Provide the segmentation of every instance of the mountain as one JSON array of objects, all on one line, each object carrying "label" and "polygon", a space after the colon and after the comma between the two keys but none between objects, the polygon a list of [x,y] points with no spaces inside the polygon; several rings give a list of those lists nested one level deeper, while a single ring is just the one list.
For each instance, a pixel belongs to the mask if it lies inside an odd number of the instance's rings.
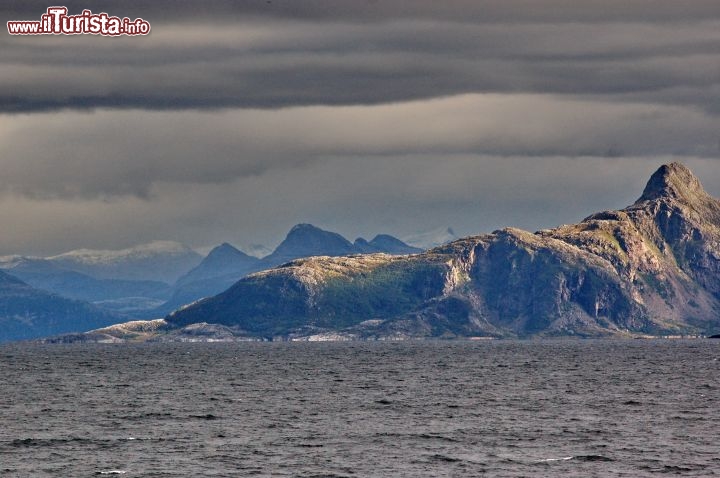
[{"label": "mountain", "polygon": [[66,299],[50,293],[36,289],[8,274],[0,271],[0,342],[14,340],[22,340],[72,332],[82,332],[119,322],[121,317],[101,310],[84,302]]},{"label": "mountain", "polygon": [[173,295],[167,303],[163,304],[162,308],[166,313],[179,307],[204,297],[215,295],[225,290],[238,280],[249,273],[263,269],[260,259],[246,254],[226,242],[211,250],[209,254],[202,260],[200,264],[178,279],[174,287]]},{"label": "mountain", "polygon": [[440,228],[411,235],[404,237],[403,241],[408,244],[426,250],[431,248],[440,246],[458,239],[460,238],[455,233],[452,228],[448,227],[449,228]]},{"label": "mountain", "polygon": [[390,235],[380,234],[369,242],[359,237],[353,245],[339,234],[323,230],[310,224],[298,224],[289,231],[285,240],[278,246],[274,252],[261,260],[247,254],[226,243],[214,248],[200,264],[177,281],[171,298],[163,305],[138,317],[150,317],[166,314],[184,305],[205,297],[213,296],[227,289],[240,279],[248,274],[271,268],[298,257],[317,256],[335,256],[349,254],[361,254],[381,252],[392,254],[406,254],[421,252]]},{"label": "mountain", "polygon": [[410,246],[402,241],[392,236],[385,234],[378,235],[369,242],[362,238],[356,239],[353,245],[353,247],[356,253],[371,253],[384,252],[390,254],[415,254],[423,251],[422,249]]},{"label": "mountain", "polygon": [[92,302],[103,301],[111,301],[131,297],[143,297],[151,299],[164,300],[169,299],[170,285],[155,281],[134,281],[114,279],[96,279],[85,274],[63,268],[48,259],[14,256],[0,261],[0,269],[20,279],[32,287],[48,291],[68,298]]},{"label": "mountain", "polygon": [[181,285],[213,278],[224,275],[241,273],[245,274],[250,270],[258,266],[260,259],[248,255],[227,243],[214,247],[203,260],[194,268],[177,280],[176,285]]},{"label": "mountain", "polygon": [[273,267],[297,258],[316,256],[338,256],[354,254],[364,254],[381,252],[391,254],[411,254],[421,252],[421,249],[413,247],[394,237],[386,234],[377,235],[370,242],[360,237],[352,244],[340,234],[324,230],[310,224],[298,224],[291,229],[283,242],[277,247],[273,253],[262,259],[263,263],[268,267]]},{"label": "mountain", "polygon": [[94,250],[82,249],[46,258],[17,256],[0,257],[0,268],[24,281],[32,287],[54,293],[67,298],[88,301],[105,310],[136,317],[143,317],[153,314],[155,309],[168,301],[174,291],[167,282],[174,282],[181,275],[186,273],[200,262],[201,256],[186,246],[172,241],[156,241],[122,250]]},{"label": "mountain", "polygon": [[[201,261],[198,254],[182,244],[169,241],[159,241],[122,250],[78,250],[46,258],[21,256],[0,256],[0,269],[22,280],[30,286],[71,299],[87,301],[104,310],[137,319],[160,317],[186,304],[220,293],[248,274],[272,267],[302,255],[335,255],[362,252],[339,235],[305,224],[294,226],[277,250],[262,260],[246,254],[227,243],[217,246]],[[407,253],[416,251],[390,236],[380,234],[367,245],[373,251],[384,250],[395,253]],[[175,282],[172,286],[155,278]]]},{"label": "mountain", "polygon": [[185,245],[172,241],[156,241],[121,250],[101,250],[81,249],[46,258],[51,262],[64,268],[85,274],[98,279],[145,280],[173,283],[181,276],[200,263],[203,257]]},{"label": "mountain", "polygon": [[[379,254],[344,257],[311,257],[245,277],[223,293],[175,312],[165,318],[170,327],[178,328],[201,322],[215,323],[241,331],[248,336],[267,337],[339,332],[354,338],[447,337],[468,336],[517,337],[572,335],[576,336],[709,334],[720,333],[720,203],[705,192],[696,177],[681,163],[663,165],[652,176],[638,201],[623,210],[595,213],[579,223],[532,233],[512,228],[461,239],[418,255],[402,256]],[[348,245],[335,236],[320,236],[336,243],[338,251]]]},{"label": "mountain", "polygon": [[265,264],[272,267],[297,258],[323,255],[328,256],[340,256],[354,253],[353,245],[340,234],[324,230],[310,224],[296,224],[288,233],[286,237],[269,256],[262,259]]}]

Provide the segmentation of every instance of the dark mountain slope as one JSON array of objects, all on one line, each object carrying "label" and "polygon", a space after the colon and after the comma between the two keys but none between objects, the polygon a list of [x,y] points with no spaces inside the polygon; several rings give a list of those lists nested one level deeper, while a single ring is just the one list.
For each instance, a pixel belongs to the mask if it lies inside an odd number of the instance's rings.
[{"label": "dark mountain slope", "polygon": [[333,256],[340,256],[354,253],[353,245],[340,234],[323,230],[310,224],[298,224],[291,229],[284,240],[275,250],[272,254],[262,259],[263,263],[268,267],[273,267],[297,258],[322,255]]},{"label": "dark mountain slope", "polygon": [[79,301],[66,299],[50,293],[33,288],[20,280],[0,271],[0,341],[18,340],[29,339],[71,332],[82,332],[122,321],[121,317],[102,311],[92,305]]},{"label": "dark mountain slope", "polygon": [[184,305],[195,301],[201,298],[215,295],[227,289],[241,278],[250,273],[263,269],[260,259],[248,255],[229,244],[223,243],[215,248],[203,259],[201,263],[178,280],[175,285],[172,297],[155,312],[166,313]]},{"label": "dark mountain slope", "polygon": [[145,297],[159,299],[168,299],[170,290],[170,285],[155,281],[141,281],[114,279],[98,279],[75,271],[64,269],[51,261],[39,258],[20,258],[4,271],[22,280],[33,287],[55,293],[67,298],[89,301],[102,301],[132,297]]},{"label": "dark mountain slope", "polygon": [[176,285],[182,285],[226,275],[233,274],[246,274],[250,271],[256,271],[261,259],[248,255],[227,243],[214,247],[207,256],[202,260],[200,264],[178,279]]}]

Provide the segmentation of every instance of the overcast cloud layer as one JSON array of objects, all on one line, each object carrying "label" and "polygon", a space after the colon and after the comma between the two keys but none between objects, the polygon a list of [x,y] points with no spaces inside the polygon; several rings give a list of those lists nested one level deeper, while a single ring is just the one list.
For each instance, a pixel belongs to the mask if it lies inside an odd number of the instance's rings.
[{"label": "overcast cloud layer", "polygon": [[[150,21],[153,31],[148,37],[112,38],[85,36],[0,37],[0,220],[10,228],[0,238],[0,253],[53,253],[79,247],[122,247],[153,239],[176,239],[198,247],[223,242],[276,244],[293,223],[308,221],[353,237],[386,232],[400,236],[448,225],[465,235],[509,225],[535,229],[577,220],[595,210],[622,207],[639,195],[646,179],[662,162],[681,160],[693,167],[709,191],[720,195],[720,3],[714,1],[416,1],[228,1],[66,2],[71,14],[86,9]],[[39,19],[49,4],[6,1],[0,8],[1,20]]]}]

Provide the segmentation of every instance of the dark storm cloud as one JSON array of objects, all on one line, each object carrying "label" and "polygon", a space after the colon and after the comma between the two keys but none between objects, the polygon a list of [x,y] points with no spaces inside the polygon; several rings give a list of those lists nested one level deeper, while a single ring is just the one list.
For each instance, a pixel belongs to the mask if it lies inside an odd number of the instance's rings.
[{"label": "dark storm cloud", "polygon": [[[147,201],[129,196],[110,201],[50,200],[1,195],[0,223],[7,225],[0,239],[0,254],[20,253],[53,254],[80,247],[118,248],[155,239],[175,239],[194,245],[213,245],[228,241],[239,246],[254,243],[275,246],[295,223],[310,222],[352,238],[387,233],[403,236],[451,225],[459,235],[477,234],[509,225],[534,230],[578,221],[593,211],[623,207],[638,198],[646,180],[660,164],[677,159],[670,157],[589,158],[548,157],[542,158],[459,155],[419,156],[401,156],[368,162],[366,157],[328,158],[289,171],[276,169],[259,176],[242,178],[222,184],[160,184],[155,187],[155,200]],[[714,160],[684,159],[711,193],[720,196],[720,172]]]},{"label": "dark storm cloud", "polygon": [[[720,153],[720,3],[716,0],[499,0],[489,1],[389,0],[73,1],[64,3],[73,14],[86,8],[150,21],[152,34],[133,38],[0,36],[0,223],[9,225],[0,238],[0,253],[55,253],[77,247],[119,248],[154,239],[176,239],[199,245],[231,242],[276,244],[293,223],[309,222],[353,236],[386,232],[401,235],[452,225],[462,235],[509,225],[534,229],[577,220],[593,210],[625,206],[638,196],[646,179],[659,164],[679,159],[690,164],[713,193],[720,193],[716,163]],[[0,20],[37,20],[50,3],[6,0],[0,4]]]},{"label": "dark storm cloud", "polygon": [[161,183],[220,184],[284,169],[289,176],[319,160],[354,158],[369,174],[379,161],[396,161],[398,157],[422,157],[463,155],[524,156],[542,160],[543,155],[607,157],[657,155],[712,157],[717,153],[717,121],[703,112],[675,106],[661,106],[638,103],[604,103],[543,95],[471,95],[386,105],[331,107],[297,107],[278,110],[224,110],[219,112],[99,111],[92,113],[72,112],[0,116],[0,189],[36,198],[104,198],[131,195],[146,198],[153,196],[154,186]]},{"label": "dark storm cloud", "polygon": [[[71,13],[86,8],[132,17],[142,16],[154,25],[151,36],[139,38],[0,37],[0,111],[11,112],[96,108],[191,109],[238,107],[275,108],[298,105],[373,104],[482,92],[600,95],[607,100],[623,101],[626,94],[639,101],[695,105],[716,113],[716,102],[707,94],[720,84],[720,4],[715,1],[584,1],[530,0],[524,2],[350,1],[282,1],[234,2],[74,2],[68,5]],[[14,2],[0,11],[2,19],[38,18],[47,5],[33,2]]]}]

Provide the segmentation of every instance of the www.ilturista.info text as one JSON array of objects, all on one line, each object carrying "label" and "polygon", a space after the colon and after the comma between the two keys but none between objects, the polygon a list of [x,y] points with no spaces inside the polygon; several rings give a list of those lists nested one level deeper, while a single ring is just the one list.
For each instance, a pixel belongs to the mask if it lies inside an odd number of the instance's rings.
[{"label": "www.ilturista.info text", "polygon": [[68,15],[67,7],[50,7],[41,17],[41,21],[7,21],[8,31],[11,35],[67,35],[88,34],[108,36],[135,35],[146,35],[150,33],[150,23],[140,18],[131,21],[128,17],[122,18],[111,16],[106,13],[93,14],[90,10],[84,9],[80,15]]}]

